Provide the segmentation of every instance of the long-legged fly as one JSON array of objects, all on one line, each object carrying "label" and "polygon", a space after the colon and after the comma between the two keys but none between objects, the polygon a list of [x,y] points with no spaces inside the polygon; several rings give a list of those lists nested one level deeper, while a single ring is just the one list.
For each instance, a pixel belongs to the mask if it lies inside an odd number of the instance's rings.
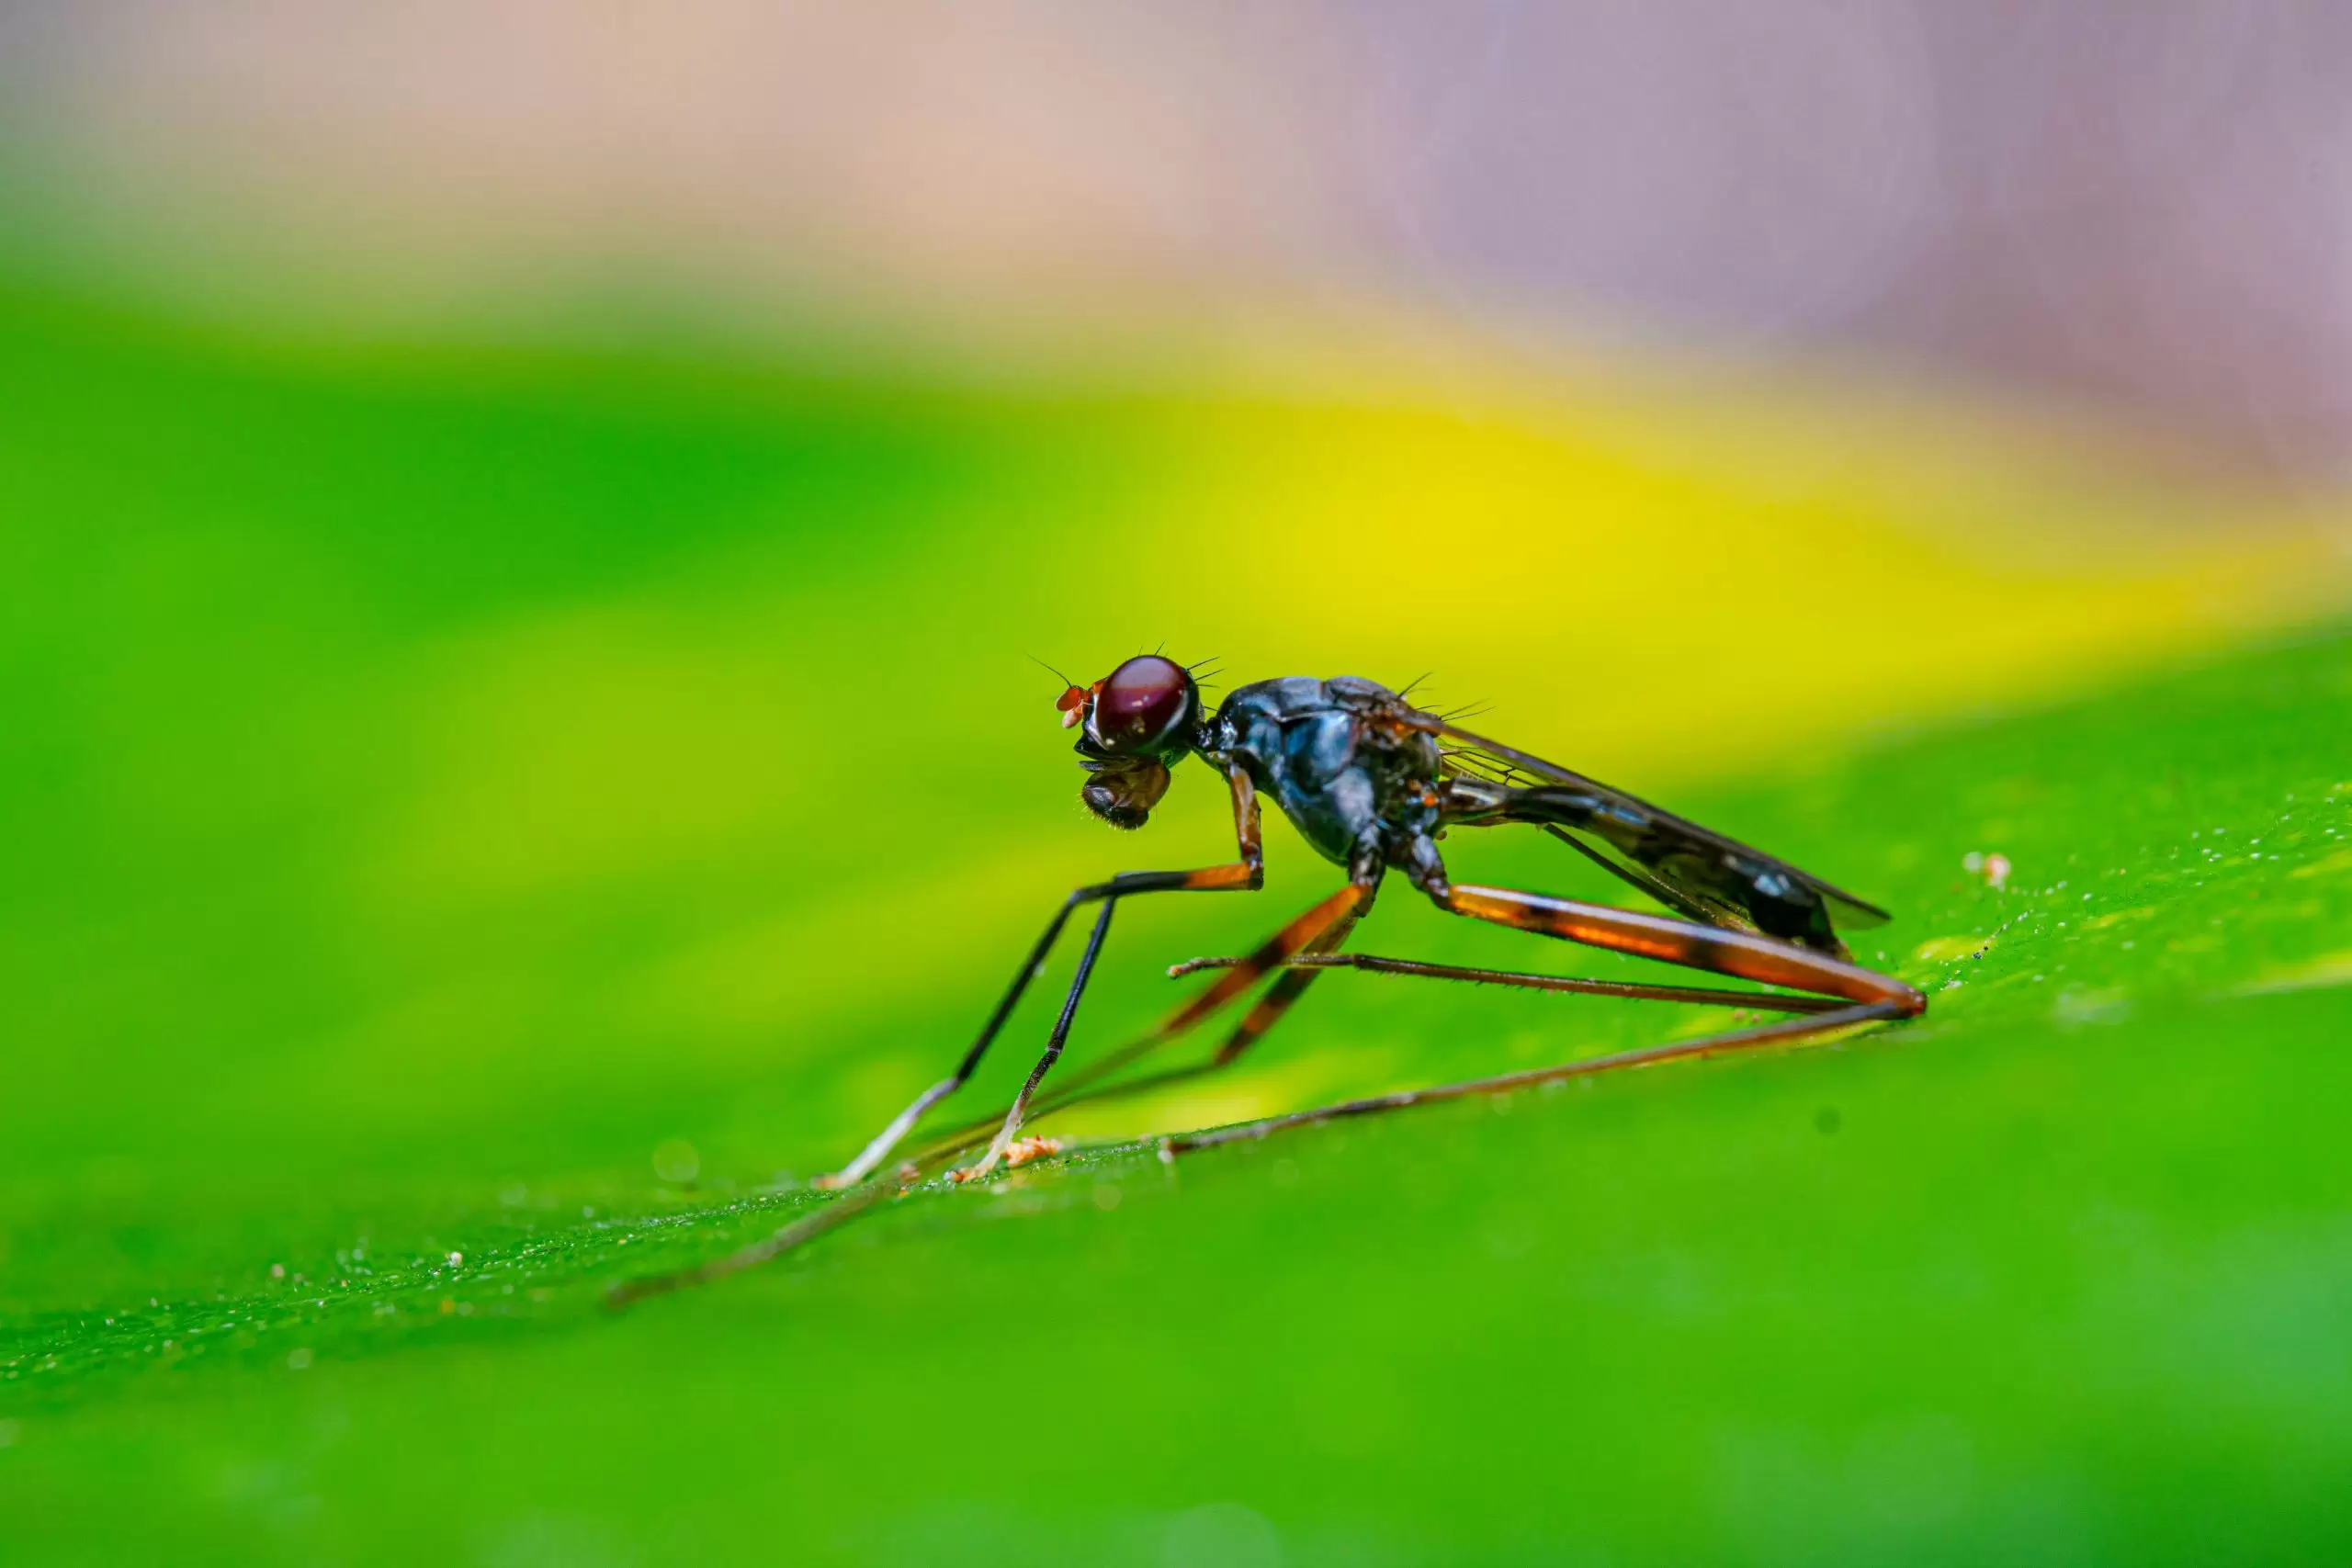
[{"label": "long-legged fly", "polygon": [[[1067,896],[957,1066],[894,1118],[827,1186],[847,1186],[873,1173],[925,1113],[971,1077],[1076,908],[1101,906],[1046,1048],[983,1156],[959,1177],[982,1174],[1008,1156],[1039,1086],[1059,1056],[1120,899],[1153,892],[1257,890],[1262,884],[1260,797],[1270,796],[1313,848],[1347,872],[1347,885],[1290,921],[1248,956],[1176,966],[1225,971],[1146,1040],[1153,1045],[1191,1029],[1273,974],[1275,978],[1223,1043],[1213,1065],[1228,1064],[1263,1036],[1324,970],[1336,967],[1644,999],[1776,1010],[1799,1017],[1610,1057],[1325,1108],[1174,1141],[1186,1148],[1317,1120],[1366,1113],[1618,1066],[1794,1042],[1869,1022],[1918,1016],[1927,1001],[1914,987],[1854,964],[1838,931],[1883,921],[1885,912],[1796,867],[1583,775],[1469,732],[1368,679],[1286,677],[1241,685],[1209,715],[1191,670],[1156,653],[1129,659],[1091,687],[1069,686],[1057,702],[1065,727],[1076,728],[1085,807],[1123,829],[1140,829],[1170,784],[1170,764],[1195,755],[1224,775],[1231,791],[1238,856],[1232,862],[1193,870],[1123,873]],[[1655,985],[1468,969],[1339,952],[1392,870],[1447,912],[1776,987],[1774,991]],[[1436,842],[1443,829],[1509,824],[1538,827],[1676,913],[1668,916],[1450,880]]]}]

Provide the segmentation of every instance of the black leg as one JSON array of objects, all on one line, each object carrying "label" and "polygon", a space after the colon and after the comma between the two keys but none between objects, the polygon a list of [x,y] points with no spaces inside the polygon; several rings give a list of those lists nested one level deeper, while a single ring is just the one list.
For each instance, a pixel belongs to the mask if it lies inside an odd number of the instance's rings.
[{"label": "black leg", "polygon": [[[854,1185],[876,1170],[931,1108],[960,1089],[977,1068],[1050,953],[1073,910],[1093,901],[1104,904],[1102,924],[1107,925],[1110,908],[1122,897],[1154,892],[1257,890],[1263,883],[1259,805],[1246,774],[1237,768],[1229,773],[1239,857],[1236,862],[1189,871],[1127,873],[1102,883],[1079,888],[1069,895],[1028,954],[977,1037],[951,1074],[926,1089],[840,1171],[816,1179],[819,1187],[836,1189]],[[1061,1032],[1065,1032],[1088,978],[1102,931],[1099,929],[1064,1007]]]},{"label": "black leg", "polygon": [[[1336,967],[1625,998],[1811,1011],[1805,1016],[1679,1043],[1430,1089],[1405,1091],[1161,1140],[1162,1157],[1323,1122],[1633,1068],[1805,1042],[1879,1021],[1916,1017],[1926,998],[1905,983],[1819,953],[1758,934],[1502,889],[1464,886],[1431,890],[1448,910],[1556,937],[1808,993],[1793,995],[1656,986],[1481,970],[1333,953],[1362,911],[1371,888],[1352,884],[1293,921],[1247,959],[1198,959],[1170,973],[1221,967],[1227,973],[1149,1035],[1115,1054],[1039,1106],[1040,1115],[1084,1099],[1129,1092],[1216,1070],[1261,1035],[1321,969]],[[1047,1048],[990,1150],[1001,1156],[1042,1080],[1062,1049],[1118,897],[1131,892],[1258,885],[1255,833],[1244,837],[1245,863],[1200,872],[1137,874],[1075,892],[1066,900],[955,1076],[919,1098],[843,1175],[852,1181],[871,1170],[927,1108],[967,1078],[1075,908],[1091,898],[1104,902]],[[1301,982],[1268,1014],[1269,995],[1211,1063],[1091,1090],[1092,1082],[1196,1024],[1277,967]],[[611,1293],[614,1304],[754,1267],[860,1214],[892,1190],[877,1182],[850,1199],[794,1221],[770,1237],[698,1269],[628,1282]],[[920,1157],[927,1167],[977,1145],[984,1122],[935,1145]]]},{"label": "black leg", "polygon": [[[1114,1067],[1193,1027],[1256,984],[1264,976],[1328,938],[1334,928],[1347,923],[1369,896],[1368,887],[1353,882],[1283,927],[1275,935],[1164,1022],[1155,1034],[1103,1066]],[[1063,1039],[1107,922],[1107,909],[1080,967],[1054,1037],[982,1158],[956,1177],[967,1181],[985,1174],[1006,1156],[1026,1116],[1033,1092],[1059,1055]]]},{"label": "black leg", "polygon": [[[1305,913],[1246,959],[1197,959],[1172,973],[1220,967],[1228,973],[1164,1024],[1037,1104],[1041,1115],[1083,1100],[1134,1092],[1213,1071],[1264,1032],[1245,1021],[1216,1060],[1093,1089],[1092,1083],[1201,1021],[1274,968],[1284,968],[1284,980],[1334,967],[1626,998],[1811,1011],[1805,1016],[1683,1042],[1451,1085],[1362,1100],[1161,1140],[1162,1157],[1320,1123],[1632,1068],[1803,1043],[1872,1023],[1917,1016],[1926,999],[1904,983],[1770,938],[1507,890],[1464,887],[1445,892],[1440,902],[1455,912],[1609,948],[1804,990],[1797,995],[1655,986],[1471,969],[1329,952],[1344,940],[1369,890],[1352,886]],[[628,1282],[611,1293],[614,1304],[755,1267],[858,1215],[893,1190],[877,1182],[848,1200],[795,1220],[770,1237],[698,1269]],[[1091,893],[1104,902],[1051,1041],[998,1140],[1004,1145],[1067,1038],[1082,989],[1108,929],[1117,880],[1071,895],[958,1073],[967,1074],[1074,907]],[[977,1145],[988,1127],[983,1122],[931,1146],[918,1162],[929,1168]],[[885,1134],[894,1143],[938,1094],[919,1102]],[[1206,874],[1168,873],[1143,876],[1193,878]]]},{"label": "black leg", "polygon": [[[1188,1031],[1272,967],[1297,966],[1314,962],[1310,955],[1327,953],[1340,945],[1368,906],[1359,898],[1347,915],[1324,929],[1322,936],[1311,937],[1295,958],[1261,961],[1286,945],[1302,921],[1311,930],[1328,916],[1328,904],[1316,907],[1252,955],[1201,964],[1196,966],[1250,970],[1250,976],[1238,988],[1227,987],[1205,993],[1160,1027],[1066,1077],[1058,1091],[1049,1096],[1039,1108],[1041,1112],[1062,1108],[1090,1096],[1094,1086]],[[1125,1094],[1164,1082],[1198,1076],[1210,1064],[1202,1064],[1118,1085],[1114,1092]],[[1178,966],[1170,975],[1193,972],[1190,967]],[[1296,998],[1295,989],[1283,1005]]]},{"label": "black leg", "polygon": [[1105,901],[1093,927],[1061,1010],[1044,1052],[1020,1090],[999,1132],[980,1160],[971,1169],[956,1173],[958,1179],[968,1179],[984,1174],[1006,1155],[1026,1115],[1032,1099],[1041,1082],[1061,1055],[1084,989],[1107,934],[1116,902]]}]

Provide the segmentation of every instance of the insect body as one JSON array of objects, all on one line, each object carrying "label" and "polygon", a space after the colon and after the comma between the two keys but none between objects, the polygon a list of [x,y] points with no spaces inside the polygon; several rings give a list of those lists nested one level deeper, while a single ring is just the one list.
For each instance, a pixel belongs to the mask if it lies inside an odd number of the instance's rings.
[{"label": "insect body", "polygon": [[1254,788],[1274,799],[1309,844],[1327,859],[1349,868],[1352,879],[1375,884],[1384,866],[1404,871],[1424,886],[1443,870],[1431,839],[1438,828],[1442,755],[1433,735],[1402,721],[1398,698],[1374,683],[1349,676],[1325,682],[1301,676],[1259,682],[1237,690],[1205,728],[1202,753],[1225,766],[1241,768]]},{"label": "insect body", "polygon": [[[1227,777],[1236,812],[1237,860],[1191,871],[1126,873],[1070,893],[955,1071],[922,1093],[828,1184],[843,1186],[872,1172],[931,1107],[967,1080],[1076,908],[1102,906],[1048,1044],[989,1149],[967,1176],[989,1170],[1012,1148],[1035,1090],[1059,1055],[1119,899],[1159,891],[1256,890],[1262,883],[1260,799],[1271,798],[1317,852],[1347,871],[1347,886],[1288,923],[1249,956],[1178,966],[1226,972],[1162,1025],[1152,1043],[1185,1032],[1272,975],[1272,984],[1225,1043],[1215,1063],[1228,1063],[1259,1039],[1324,969],[1340,967],[1656,1000],[1740,1004],[1799,1017],[1629,1055],[1623,1062],[1703,1055],[1790,1041],[1924,1011],[1925,998],[1911,987],[1853,964],[1838,931],[1885,919],[1883,912],[1800,869],[1583,775],[1467,732],[1368,679],[1290,677],[1241,685],[1209,715],[1190,671],[1157,654],[1130,659],[1092,687],[1069,686],[1057,705],[1077,734],[1086,807],[1113,827],[1140,829],[1170,786],[1171,764],[1197,756]],[[1448,912],[1781,988],[1763,990],[1650,985],[1465,969],[1339,952],[1392,870]],[[1668,917],[1521,891],[1452,884],[1436,842],[1444,828],[1527,824],[1551,834],[1675,912]],[[1306,1112],[1282,1124],[1498,1089],[1603,1065],[1589,1063]],[[1255,1134],[1274,1123],[1259,1123],[1212,1137]]]}]

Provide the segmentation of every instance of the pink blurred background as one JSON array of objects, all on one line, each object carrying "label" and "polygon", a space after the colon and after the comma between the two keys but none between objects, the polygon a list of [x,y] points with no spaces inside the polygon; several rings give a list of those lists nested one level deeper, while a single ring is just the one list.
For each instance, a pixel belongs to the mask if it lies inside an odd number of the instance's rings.
[{"label": "pink blurred background", "polygon": [[2352,445],[2352,6],[2297,0],[2195,6],[2118,0],[1516,4],[1136,4],[1126,0],[831,6],[695,0],[580,6],[516,0],[372,5],[345,0],[21,0],[0,13],[0,123],[11,177],[51,217],[138,231],[194,265],[428,302],[500,298],[604,268],[958,331],[1098,344],[1125,332],[1267,319],[1390,324],[1536,359],[1593,341],[1673,344],[1718,358],[1853,355],[1900,373],[2122,414],[2202,460],[2293,483],[2341,479]]}]

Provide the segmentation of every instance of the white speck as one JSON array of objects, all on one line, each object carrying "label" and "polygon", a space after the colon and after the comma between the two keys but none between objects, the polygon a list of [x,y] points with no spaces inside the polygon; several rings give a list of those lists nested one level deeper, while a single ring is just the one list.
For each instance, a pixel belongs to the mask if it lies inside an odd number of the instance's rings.
[{"label": "white speck", "polygon": [[1963,855],[1962,863],[1963,870],[1973,874],[1982,871],[1985,859],[1981,852],[1972,851]]},{"label": "white speck", "polygon": [[452,1251],[447,1254],[447,1260],[448,1265],[453,1268],[461,1266],[463,1262],[463,1256],[461,1252]]},{"label": "white speck", "polygon": [[272,1263],[270,1269],[270,1274],[273,1279],[283,1280],[286,1276],[287,1271],[283,1263]]},{"label": "white speck", "polygon": [[306,1348],[298,1348],[288,1354],[287,1364],[289,1369],[297,1371],[306,1370],[312,1364],[313,1357],[312,1351]]}]

